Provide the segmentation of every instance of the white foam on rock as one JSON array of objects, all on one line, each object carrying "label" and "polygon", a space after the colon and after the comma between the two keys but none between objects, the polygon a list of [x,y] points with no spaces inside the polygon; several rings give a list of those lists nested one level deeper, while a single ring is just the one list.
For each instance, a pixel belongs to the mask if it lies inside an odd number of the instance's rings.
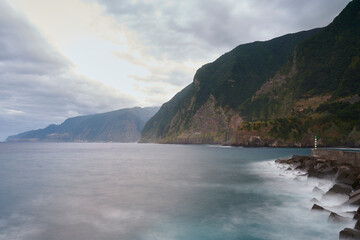
[{"label": "white foam on rock", "polygon": [[[275,211],[281,215],[284,210],[289,215],[293,215],[299,219],[297,221],[293,221],[292,224],[307,224],[309,227],[309,231],[327,231],[337,233],[336,236],[329,235],[326,239],[338,239],[338,232],[347,227],[353,228],[355,223],[354,220],[350,220],[353,216],[352,212],[357,210],[358,206],[352,206],[345,203],[348,199],[347,195],[339,194],[323,195],[312,191],[316,187],[320,189],[326,193],[335,183],[329,179],[309,178],[306,176],[306,172],[295,169],[290,165],[275,163],[275,159],[262,162],[257,162],[252,164],[252,170],[254,173],[267,179],[267,187],[274,190],[277,194],[282,195],[291,199],[296,199],[296,202],[286,200],[283,207]],[[310,211],[314,203],[318,204],[326,209],[344,217],[349,218],[349,222],[333,223],[329,223],[328,220],[330,213],[325,211]],[[319,202],[314,202],[314,198]],[[306,221],[306,223],[302,223],[302,221]]]}]

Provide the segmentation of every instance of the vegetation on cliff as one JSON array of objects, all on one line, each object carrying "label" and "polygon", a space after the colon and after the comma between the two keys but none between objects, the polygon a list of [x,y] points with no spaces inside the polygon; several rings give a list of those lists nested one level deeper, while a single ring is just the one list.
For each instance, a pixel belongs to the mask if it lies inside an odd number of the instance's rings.
[{"label": "vegetation on cliff", "polygon": [[[146,124],[142,133],[142,141],[204,143],[221,143],[243,145],[270,146],[312,146],[314,134],[319,136],[319,145],[337,145],[360,146],[360,103],[360,0],[353,0],[330,25],[324,28],[282,36],[269,41],[244,44],[225,54],[212,63],[206,64],[197,71],[192,83],[162,107],[156,115]],[[209,131],[196,127],[200,114],[204,127],[210,122]],[[214,119],[218,119],[218,129],[214,131]],[[206,104],[208,112],[203,112]],[[205,116],[211,114],[206,122]],[[213,104],[209,104],[210,98]]]}]

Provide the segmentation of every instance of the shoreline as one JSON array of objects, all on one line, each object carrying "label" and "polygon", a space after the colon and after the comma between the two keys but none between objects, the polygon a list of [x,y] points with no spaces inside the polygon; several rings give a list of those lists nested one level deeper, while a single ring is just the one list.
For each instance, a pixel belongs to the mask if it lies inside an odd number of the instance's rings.
[{"label": "shoreline", "polygon": [[[328,215],[328,222],[342,223],[352,227],[346,227],[339,232],[339,239],[360,239],[360,168],[357,162],[338,159],[324,158],[324,156],[319,157],[314,155],[314,150],[312,150],[312,156],[305,156],[293,155],[292,157],[285,159],[278,159],[274,161],[280,167],[284,168],[288,171],[303,173],[296,176],[304,176],[308,179],[327,180],[331,182],[330,188],[325,188],[320,184],[314,187],[312,191],[313,198],[310,200],[313,204],[309,212],[317,212],[323,214]],[[334,206],[324,203],[331,198],[339,200]],[[341,151],[335,149],[328,149],[330,150]],[[345,149],[344,151],[349,151]]]}]

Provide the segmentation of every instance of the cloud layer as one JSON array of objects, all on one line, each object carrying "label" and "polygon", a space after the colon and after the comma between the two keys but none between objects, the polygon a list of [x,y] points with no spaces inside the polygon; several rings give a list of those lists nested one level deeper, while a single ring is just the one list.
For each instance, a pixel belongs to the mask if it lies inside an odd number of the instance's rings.
[{"label": "cloud layer", "polygon": [[[13,8],[21,6],[22,13],[17,12],[4,1],[0,0],[0,91],[0,141],[9,135],[32,129],[42,128],[51,123],[59,123],[68,117],[85,114],[95,113],[138,105],[160,105],[192,81],[196,69],[211,61],[240,44],[260,40],[267,40],[287,33],[325,26],[345,7],[349,0],[319,0],[315,2],[310,0],[239,0],[186,0],[182,1],[148,0],[128,0],[124,1],[108,0],[67,0],[54,6],[47,1],[37,0],[35,5],[23,0],[14,0]],[[56,8],[62,9],[53,17],[50,13]],[[65,15],[69,9],[78,13]],[[56,44],[57,48],[50,45],[49,41]],[[41,25],[49,17],[49,22]],[[120,91],[134,95],[128,96]],[[76,71],[87,76],[78,75]],[[35,16],[41,16],[35,21]]]},{"label": "cloud layer", "polygon": [[27,21],[1,0],[0,5],[0,20],[0,91],[0,140],[5,139],[8,135],[36,128],[44,127],[51,123],[59,123],[67,117],[85,114],[102,112],[137,104],[131,97],[126,96],[120,92],[101,83],[78,75],[72,70],[72,64],[46,41],[37,30],[30,25]]},{"label": "cloud layer", "polygon": [[260,0],[192,0],[176,1],[156,0],[152,1],[142,0],[131,1],[97,0],[98,4],[103,4],[109,13],[113,14],[120,22],[136,33],[138,39],[149,53],[158,57],[178,60],[185,59],[203,59],[205,55],[218,54],[231,49],[240,44],[258,40],[265,40],[279,36],[283,34],[325,26],[340,12],[349,1],[327,0],[319,0],[315,2],[310,0],[299,1],[295,0],[276,0],[272,1]]}]

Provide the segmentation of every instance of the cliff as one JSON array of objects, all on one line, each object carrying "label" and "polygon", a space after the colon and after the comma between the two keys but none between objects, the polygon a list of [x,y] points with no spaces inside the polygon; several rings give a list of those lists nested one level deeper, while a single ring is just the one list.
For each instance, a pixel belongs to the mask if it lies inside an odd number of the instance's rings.
[{"label": "cliff", "polygon": [[312,146],[314,134],[319,137],[319,145],[325,146],[341,145],[356,146],[360,145],[360,69],[360,0],[354,0],[325,28],[290,34],[264,42],[257,42],[241,45],[210,63],[203,66],[196,72],[193,82],[161,107],[158,113],[151,118],[144,127],[141,141],[146,142],[175,143],[206,143],[254,146],[290,146],[301,147]]},{"label": "cliff", "polygon": [[19,135],[9,136],[6,141],[11,142],[27,141],[46,142],[127,142],[135,142],[139,140],[141,131],[146,121],[155,114],[158,109],[157,107],[137,108],[129,108],[105,113],[81,116],[67,119],[60,125],[50,125],[44,129],[34,130],[18,134]]}]

